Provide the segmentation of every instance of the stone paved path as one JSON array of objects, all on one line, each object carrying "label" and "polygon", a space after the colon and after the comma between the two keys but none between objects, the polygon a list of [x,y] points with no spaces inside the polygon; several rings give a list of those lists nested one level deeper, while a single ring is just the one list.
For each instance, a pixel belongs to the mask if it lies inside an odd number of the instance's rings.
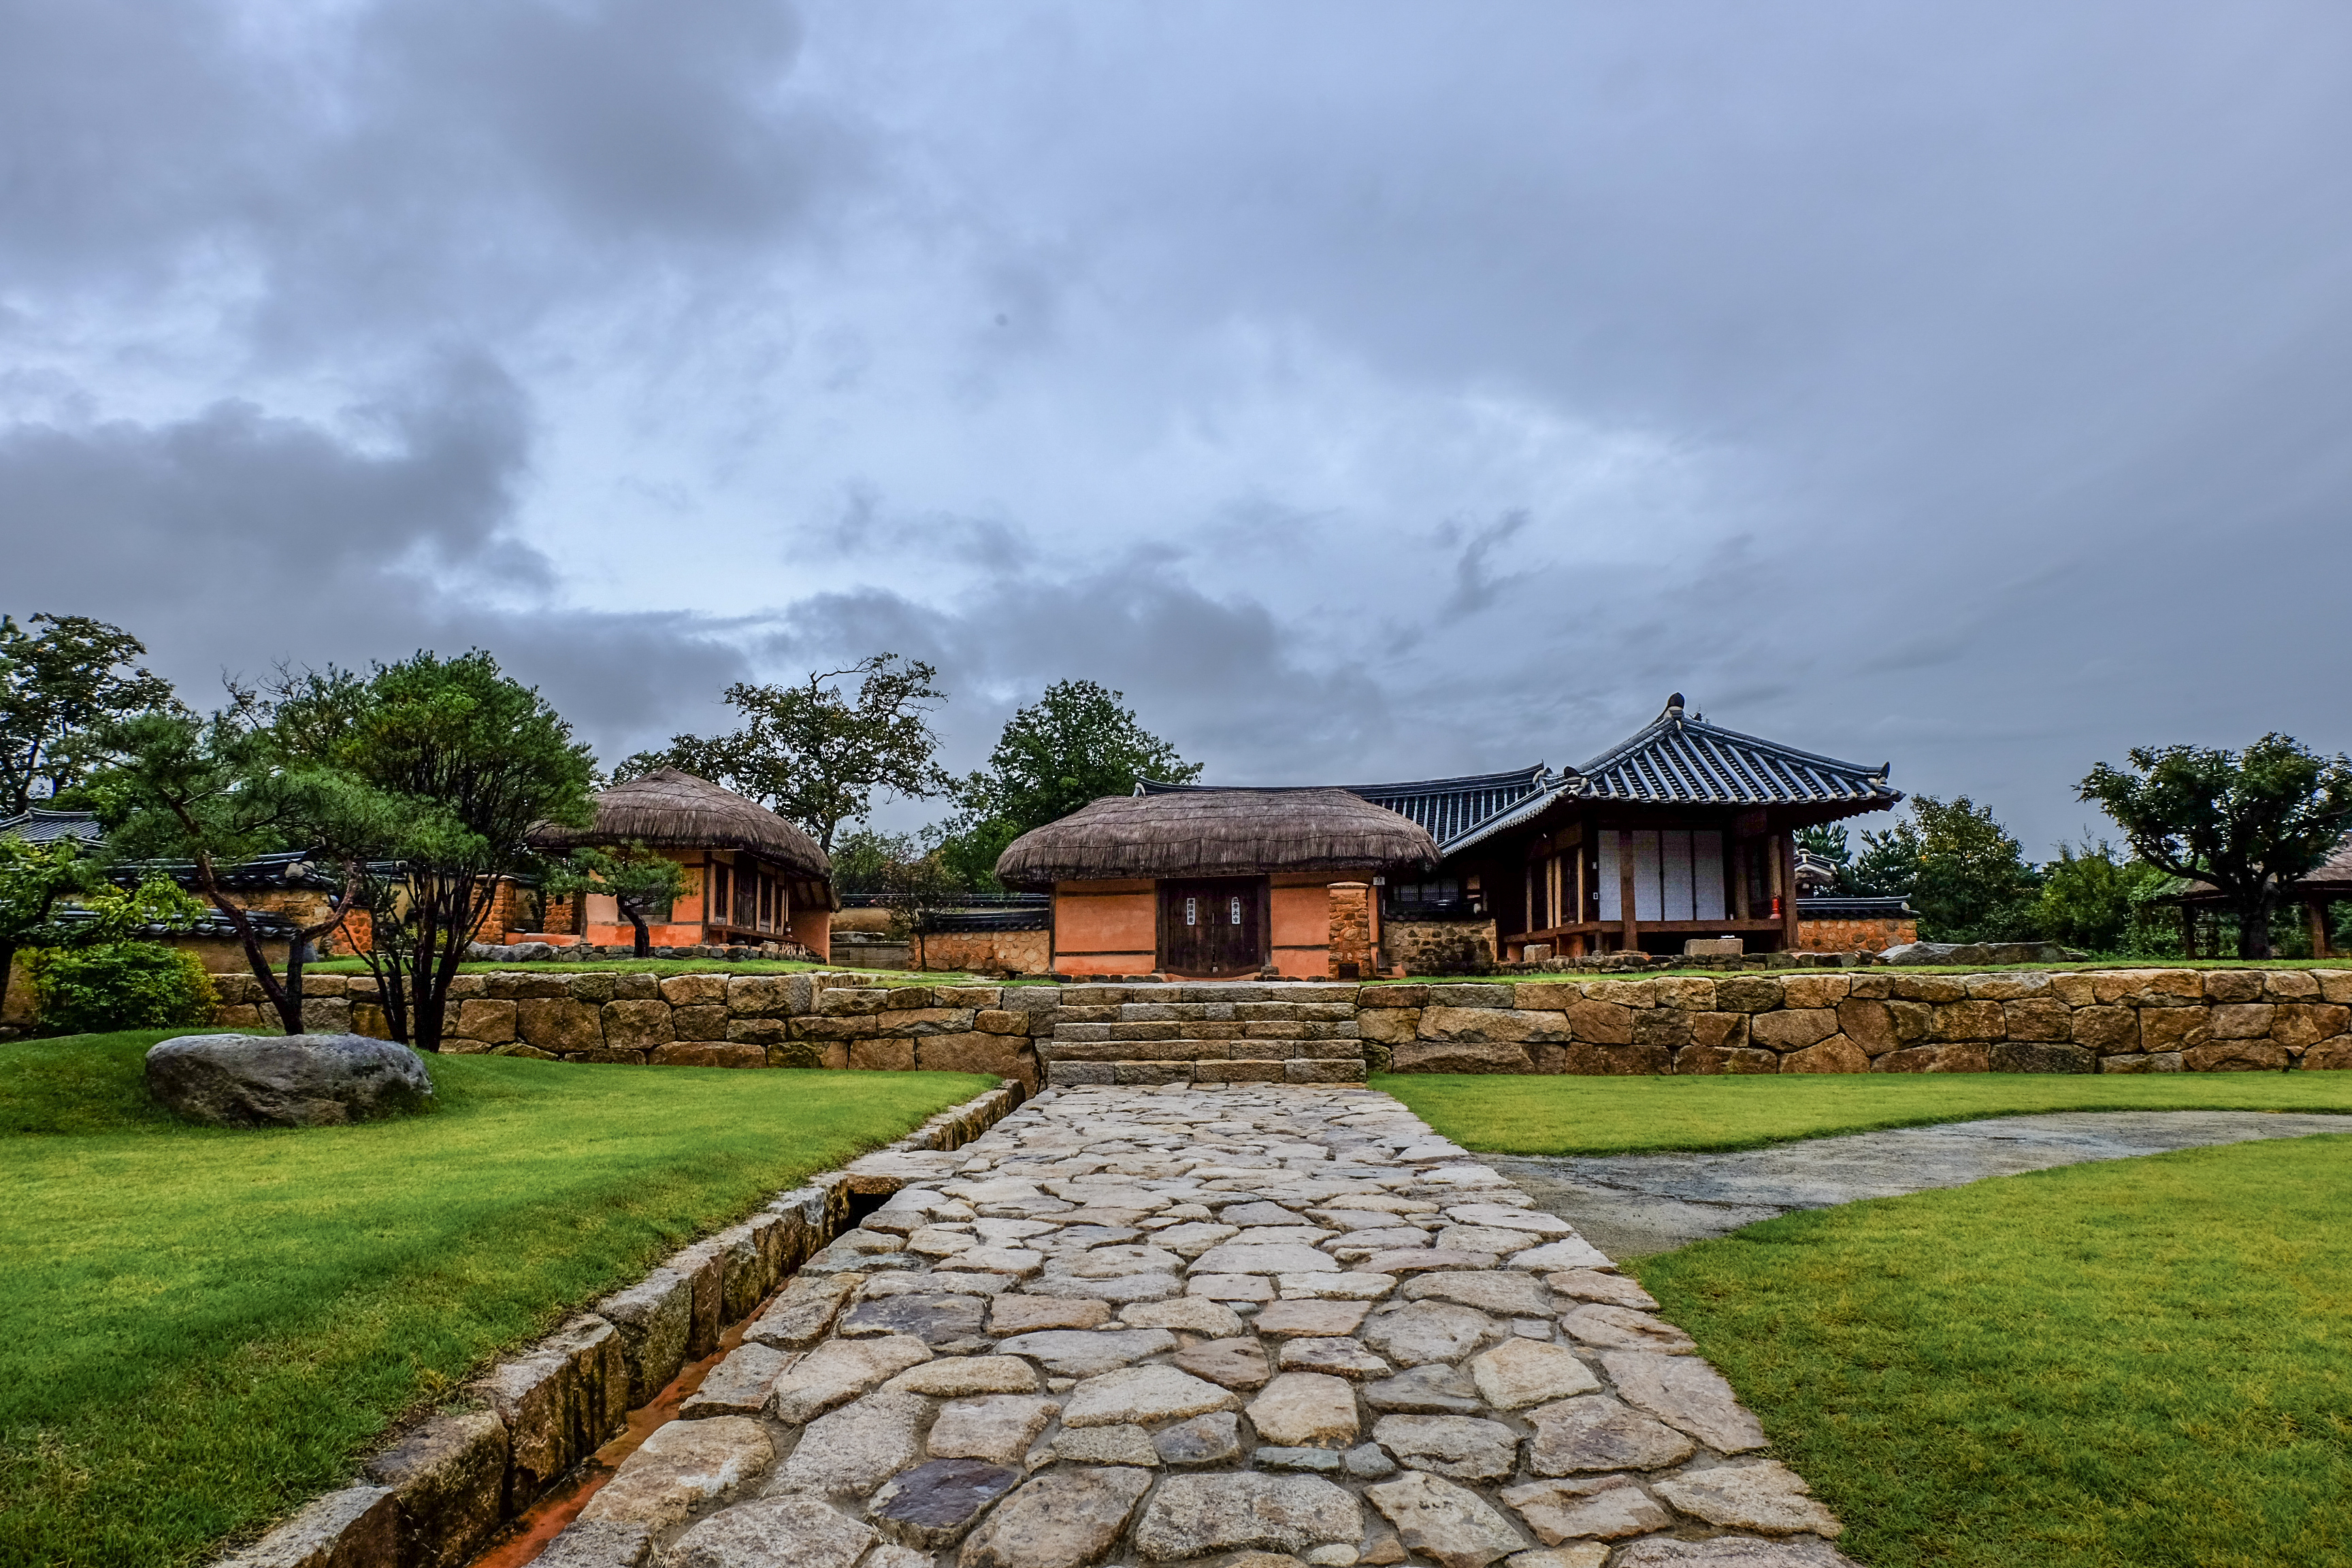
[{"label": "stone paved path", "polygon": [[1728,1153],[1560,1158],[1490,1157],[1489,1163],[1528,1190],[1546,1211],[1565,1218],[1617,1258],[1645,1256],[1720,1235],[1787,1212],[1958,1185],[1987,1178],[2072,1164],[2262,1139],[2352,1133],[2352,1116],[2224,1111],[2054,1112],[1824,1138]]},{"label": "stone paved path", "polygon": [[1355,1086],[1182,1085],[1050,1090],[961,1151],[860,1163],[909,1184],[802,1269],[673,1424],[654,1433],[539,1561],[549,1568],[1054,1568],[1201,1562],[1250,1568],[1409,1564],[1522,1568],[1835,1568],[1838,1522],[1769,1451],[1760,1426],[1644,1293],[1565,1224],[1384,1095]]}]

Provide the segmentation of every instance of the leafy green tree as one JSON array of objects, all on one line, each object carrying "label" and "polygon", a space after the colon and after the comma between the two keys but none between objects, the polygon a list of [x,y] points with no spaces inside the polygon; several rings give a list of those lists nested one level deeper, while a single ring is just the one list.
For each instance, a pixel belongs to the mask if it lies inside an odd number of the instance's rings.
[{"label": "leafy green tree", "polygon": [[929,852],[915,834],[895,834],[863,826],[842,835],[831,854],[835,888],[842,893],[870,894],[883,892],[892,867],[918,859]]},{"label": "leafy green tree", "polygon": [[21,626],[11,617],[0,615],[0,816],[20,815],[37,801],[57,799],[89,780],[94,759],[76,742],[103,725],[134,713],[175,706],[172,684],[133,662],[147,652],[139,639],[119,626],[87,617],[40,613]]},{"label": "leafy green tree", "polygon": [[996,886],[992,868],[1004,848],[1021,834],[1056,820],[1103,796],[1131,794],[1139,779],[1186,784],[1200,777],[1202,766],[1184,763],[1173,744],[1146,731],[1123,702],[1123,694],[1089,680],[1063,680],[1049,686],[1036,704],[1018,710],[1003,731],[985,768],[970,774],[956,789],[962,810],[942,851],[948,866],[975,886]]},{"label": "leafy green tree", "polygon": [[2037,925],[2051,941],[2098,952],[2126,952],[2146,891],[2168,880],[2161,870],[2128,857],[2118,858],[2110,844],[2103,840],[2081,847],[2061,843],[2059,858],[2043,866],[2037,902]]},{"label": "leafy green tree", "polygon": [[373,934],[366,957],[382,991],[393,1037],[434,1052],[443,1037],[448,989],[504,879],[544,874],[550,863],[527,841],[534,826],[586,826],[592,820],[593,757],[564,720],[532,689],[506,676],[489,653],[476,650],[449,659],[424,651],[396,664],[373,666],[365,679],[333,669],[289,683],[274,708],[272,726],[289,770],[329,787],[320,826],[337,838],[347,870],[360,873]]},{"label": "leafy green tree", "polygon": [[2272,956],[2272,919],[2284,887],[2324,862],[2352,822],[2352,759],[2315,754],[2290,737],[2273,731],[2241,752],[2181,745],[2132,749],[2126,770],[2100,763],[2081,782],[2080,798],[2102,805],[2142,860],[2173,876],[2202,880],[2219,891],[2237,921],[2241,958],[2263,959]]},{"label": "leafy green tree", "polygon": [[[146,711],[102,727],[89,740],[92,752],[107,759],[120,785],[121,816],[110,844],[118,854],[187,863],[201,894],[233,929],[249,968],[287,1034],[301,1033],[304,969],[312,944],[341,924],[361,896],[363,868],[384,814],[381,804],[315,759],[289,751],[268,707],[253,691],[233,689],[230,704],[205,719],[179,708]],[[341,888],[320,919],[296,928],[282,973],[270,963],[257,922],[222,879],[226,868],[262,854],[289,849],[314,851],[341,870]]]},{"label": "leafy green tree", "polygon": [[621,915],[630,922],[634,932],[634,956],[650,957],[649,920],[658,911],[666,911],[684,893],[686,881],[682,865],[635,842],[609,847],[584,847],[574,848],[543,876],[542,886],[547,892],[560,896],[600,894],[612,896]]},{"label": "leafy green tree", "polygon": [[0,837],[0,995],[5,995],[19,949],[46,945],[54,940],[50,918],[59,900],[99,886],[96,859],[69,839],[46,845],[29,843],[15,837]]},{"label": "leafy green tree", "polygon": [[[830,854],[842,822],[866,820],[878,794],[905,798],[929,798],[947,793],[951,783],[934,762],[940,742],[927,717],[945,698],[934,686],[935,668],[885,652],[838,669],[813,673],[800,685],[731,685],[723,697],[744,716],[743,726],[731,735],[709,738],[677,735],[666,750],[636,753],[614,770],[616,783],[669,765],[729,786],[802,826]],[[854,676],[859,682],[854,698],[843,682]]]},{"label": "leafy green tree", "polygon": [[1912,797],[1912,817],[1885,831],[1864,833],[1865,848],[1850,873],[1857,891],[1908,897],[1919,914],[1922,939],[1944,942],[2023,940],[2039,934],[2035,920],[2038,875],[2022,857],[2021,846],[1985,809],[1964,795],[1947,802],[1927,795]]}]

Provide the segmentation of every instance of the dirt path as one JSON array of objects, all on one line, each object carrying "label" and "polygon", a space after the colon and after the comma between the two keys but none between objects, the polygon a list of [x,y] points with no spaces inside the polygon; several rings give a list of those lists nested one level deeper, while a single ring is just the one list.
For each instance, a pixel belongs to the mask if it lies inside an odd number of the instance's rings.
[{"label": "dirt path", "polygon": [[1667,1250],[1795,1210],[1958,1185],[1993,1176],[2252,1140],[2352,1132],[2352,1116],[2237,1111],[2063,1112],[1993,1119],[1816,1139],[1738,1152],[1573,1158],[1487,1157],[1486,1161],[1612,1258],[1638,1257]]}]

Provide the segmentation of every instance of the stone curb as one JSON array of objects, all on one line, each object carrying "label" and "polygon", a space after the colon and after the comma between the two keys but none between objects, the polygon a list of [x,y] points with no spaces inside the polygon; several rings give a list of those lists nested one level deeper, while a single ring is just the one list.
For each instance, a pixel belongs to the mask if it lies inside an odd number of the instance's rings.
[{"label": "stone curb", "polygon": [[996,1088],[934,1115],[900,1139],[775,1197],[750,1218],[683,1248],[634,1284],[467,1384],[466,1395],[483,1408],[435,1414],[363,1464],[360,1481],[316,1499],[254,1544],[215,1561],[215,1568],[459,1568],[565,1474],[625,1427],[629,1412],[651,1401],[688,1362],[711,1353],[725,1329],[751,1316],[783,1280],[848,1226],[854,1197],[892,1193],[910,1179],[892,1167],[919,1157],[951,1152],[972,1141],[1020,1106],[1028,1095],[1017,1079],[1005,1079]]}]

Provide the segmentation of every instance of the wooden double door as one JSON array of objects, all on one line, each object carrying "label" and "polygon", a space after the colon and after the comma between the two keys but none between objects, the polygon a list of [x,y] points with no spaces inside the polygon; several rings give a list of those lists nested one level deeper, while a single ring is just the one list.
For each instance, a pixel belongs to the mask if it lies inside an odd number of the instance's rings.
[{"label": "wooden double door", "polygon": [[1257,877],[1162,881],[1160,886],[1158,967],[1164,973],[1202,978],[1257,973],[1267,960],[1264,879]]}]

